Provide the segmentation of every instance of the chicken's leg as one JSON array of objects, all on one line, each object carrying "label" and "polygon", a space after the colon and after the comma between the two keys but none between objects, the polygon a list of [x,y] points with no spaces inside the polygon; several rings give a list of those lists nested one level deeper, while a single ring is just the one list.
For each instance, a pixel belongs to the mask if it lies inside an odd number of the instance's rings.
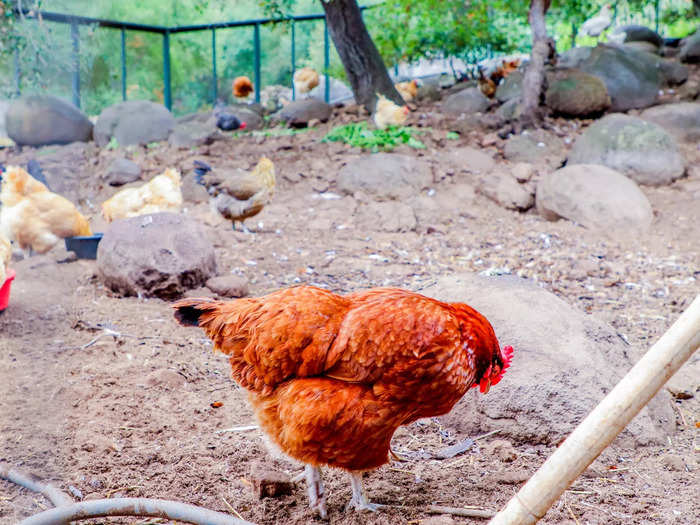
[{"label": "chicken's leg", "polygon": [[375,512],[383,505],[371,503],[367,498],[363,488],[362,479],[362,472],[350,472],[353,496],[347,506],[359,511],[368,511]]},{"label": "chicken's leg", "polygon": [[311,465],[306,465],[305,470],[307,487],[309,498],[309,504],[311,509],[317,513],[321,519],[327,519],[326,501],[324,487],[321,477],[321,472],[319,468]]}]

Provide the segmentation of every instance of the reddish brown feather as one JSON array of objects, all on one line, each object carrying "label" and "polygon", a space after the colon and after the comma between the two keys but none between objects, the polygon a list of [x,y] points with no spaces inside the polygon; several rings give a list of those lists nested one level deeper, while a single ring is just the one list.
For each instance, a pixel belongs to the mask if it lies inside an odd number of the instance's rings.
[{"label": "reddish brown feather", "polygon": [[173,304],[181,318],[190,319],[192,312],[199,312],[198,323],[213,341],[215,348],[229,355],[234,379],[247,390],[262,428],[289,455],[310,464],[326,464],[352,470],[375,468],[387,461],[390,439],[397,427],[420,418],[446,413],[491,367],[492,360],[501,353],[492,327],[482,315],[465,304],[448,304],[400,289],[376,289],[340,296],[310,285],[281,290],[259,298],[241,299],[230,302],[186,299]]}]

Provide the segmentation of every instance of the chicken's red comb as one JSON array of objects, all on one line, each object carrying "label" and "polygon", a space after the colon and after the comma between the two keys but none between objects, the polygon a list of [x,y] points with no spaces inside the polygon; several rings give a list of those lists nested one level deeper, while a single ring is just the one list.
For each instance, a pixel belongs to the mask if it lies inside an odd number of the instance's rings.
[{"label": "chicken's red comb", "polygon": [[512,346],[505,346],[502,351],[503,366],[502,369],[504,371],[509,367],[513,356],[514,350]]},{"label": "chicken's red comb", "polygon": [[242,130],[246,128],[247,124],[246,122],[241,122],[239,128],[240,129]]}]

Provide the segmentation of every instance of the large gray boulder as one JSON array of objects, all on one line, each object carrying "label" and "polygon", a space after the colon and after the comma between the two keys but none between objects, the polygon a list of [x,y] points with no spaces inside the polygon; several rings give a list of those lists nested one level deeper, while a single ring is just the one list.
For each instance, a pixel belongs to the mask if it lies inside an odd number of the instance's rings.
[{"label": "large gray boulder", "polygon": [[639,25],[626,25],[617,27],[613,30],[610,36],[613,41],[627,43],[632,42],[644,42],[649,43],[658,48],[663,45],[663,40],[661,36],[653,30],[645,26]]},{"label": "large gray boulder", "polygon": [[601,79],[593,75],[574,69],[568,69],[557,72],[550,81],[546,94],[546,105],[556,113],[566,116],[587,116],[603,112],[612,104],[605,85]]},{"label": "large gray boulder", "polygon": [[324,102],[319,100],[309,98],[293,101],[286,105],[277,115],[278,118],[291,126],[306,126],[312,120],[317,120],[324,122],[328,120],[332,113],[332,107]]},{"label": "large gray boulder", "polygon": [[568,166],[547,174],[539,180],[536,192],[536,202],[539,213],[549,220],[556,220],[562,217],[578,223],[587,228],[598,230],[608,233],[628,235],[630,231],[643,232],[648,230],[653,220],[653,211],[647,198],[634,181],[609,168],[599,165],[576,164]]},{"label": "large gray boulder", "polygon": [[193,219],[181,214],[167,213],[156,213],[113,222],[105,233],[98,247],[97,264],[100,277],[106,286],[117,293],[127,296],[154,296],[166,299],[177,298],[189,289],[200,287],[216,274],[215,251],[203,227]]},{"label": "large gray boulder", "polygon": [[446,98],[442,104],[441,109],[441,113],[457,116],[461,114],[468,114],[482,112],[486,111],[490,107],[491,101],[477,88],[467,88],[454,93]]},{"label": "large gray boulder", "polygon": [[568,164],[601,164],[620,172],[641,184],[656,185],[665,185],[682,176],[685,170],[685,163],[675,139],[660,126],[636,117],[620,114],[610,114],[591,125],[575,142],[568,158]]},{"label": "large gray boulder", "polygon": [[[330,104],[340,103],[338,102],[353,103],[354,101],[354,96],[352,90],[348,85],[337,79],[329,76],[329,96],[328,100]],[[325,75],[320,74],[319,77],[319,85],[306,94],[296,93],[296,99],[307,98],[311,98],[325,102]]]},{"label": "large gray boulder", "polygon": [[216,125],[216,118],[209,112],[203,112],[184,116],[176,119],[176,124],[169,136],[168,141],[171,146],[185,148],[195,147],[211,143],[218,138],[222,138],[223,135]]},{"label": "large gray boulder", "polygon": [[700,142],[700,103],[694,102],[684,102],[655,106],[647,109],[640,114],[640,118],[654,123],[660,126],[680,141],[693,143]]},{"label": "large gray boulder", "polygon": [[[439,279],[435,284],[423,289],[421,293],[445,301],[465,302],[486,316],[492,324],[501,345],[513,345],[514,351],[513,362],[501,381],[486,396],[472,388],[443,420],[443,424],[465,435],[475,435],[498,429],[499,435],[520,443],[556,445],[573,430],[616,384],[629,369],[639,355],[619,337],[614,328],[580,311],[532,282],[513,277],[486,278],[471,274],[458,274]],[[666,435],[675,428],[675,417],[669,403],[669,396],[664,391],[628,425],[619,438],[626,445],[643,445],[666,442]]]},{"label": "large gray boulder", "polygon": [[366,155],[350,162],[342,168],[338,175],[337,182],[338,190],[343,193],[352,195],[358,193],[363,193],[378,200],[401,200],[412,196],[429,187],[433,184],[432,171],[427,163],[414,157],[405,155],[388,153],[379,153]]},{"label": "large gray boulder", "polygon": [[143,144],[167,140],[176,123],[175,119],[171,112],[162,105],[143,100],[134,100],[119,103],[105,109],[99,116],[94,130],[95,140],[99,146],[105,147],[113,137],[120,146]]},{"label": "large gray boulder", "polygon": [[68,144],[74,142],[88,142],[92,139],[93,125],[84,113],[68,101],[51,95],[30,95],[13,100],[5,116],[5,127],[8,135],[17,145],[38,146]]},{"label": "large gray boulder", "polygon": [[611,45],[600,45],[591,49],[589,55],[576,66],[582,71],[600,78],[605,84],[611,100],[611,111],[625,111],[629,109],[647,107],[653,104],[656,100],[664,79],[659,70],[658,63],[661,59],[651,54]]},{"label": "large gray boulder", "polygon": [[685,39],[680,49],[679,58],[682,62],[689,63],[696,63],[700,62],[700,30],[693,35],[690,36]]}]

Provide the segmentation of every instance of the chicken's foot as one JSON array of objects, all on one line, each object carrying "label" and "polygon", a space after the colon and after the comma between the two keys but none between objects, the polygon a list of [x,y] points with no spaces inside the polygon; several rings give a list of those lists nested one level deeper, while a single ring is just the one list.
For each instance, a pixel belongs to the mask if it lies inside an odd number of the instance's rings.
[{"label": "chicken's foot", "polygon": [[353,494],[351,499],[348,504],[348,508],[353,508],[358,511],[368,511],[375,512],[380,509],[383,505],[372,503],[368,500],[364,491],[362,480],[362,472],[350,472],[352,490]]},{"label": "chicken's foot", "polygon": [[306,465],[305,470],[307,487],[309,498],[309,503],[311,510],[317,513],[321,519],[327,519],[327,514],[325,493],[324,486],[322,481],[320,468],[310,465]]}]

